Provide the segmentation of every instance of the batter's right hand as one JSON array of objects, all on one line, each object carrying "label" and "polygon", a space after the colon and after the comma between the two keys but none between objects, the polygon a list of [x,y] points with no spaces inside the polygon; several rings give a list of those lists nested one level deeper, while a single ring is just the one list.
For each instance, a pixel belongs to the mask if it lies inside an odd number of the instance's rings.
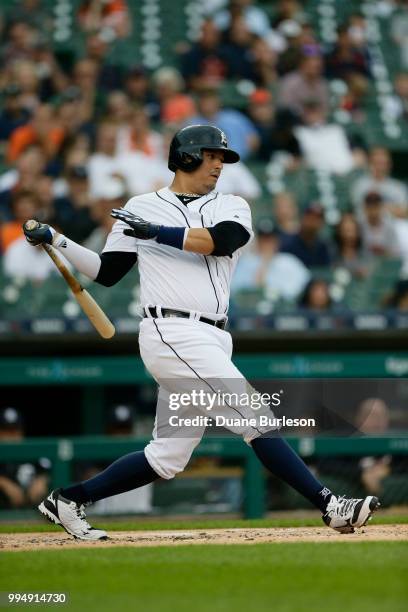
[{"label": "batter's right hand", "polygon": [[35,246],[46,243],[47,244],[52,244],[55,233],[54,228],[47,224],[42,224],[35,220],[29,220],[23,224],[23,229],[25,236],[27,240],[31,245]]}]

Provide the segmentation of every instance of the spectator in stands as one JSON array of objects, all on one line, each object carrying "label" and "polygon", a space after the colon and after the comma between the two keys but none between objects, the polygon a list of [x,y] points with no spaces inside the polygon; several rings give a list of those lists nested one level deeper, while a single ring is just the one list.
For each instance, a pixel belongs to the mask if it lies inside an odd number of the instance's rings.
[{"label": "spectator in stands", "polygon": [[16,161],[15,166],[0,176],[0,216],[3,220],[12,218],[11,209],[11,203],[15,194],[20,191],[34,191],[39,178],[45,170],[46,164],[46,159],[44,154],[42,148],[37,145],[30,145],[20,156]]},{"label": "spectator in stands", "polygon": [[[139,114],[130,127],[139,129],[131,140],[132,133],[130,129],[126,135],[125,144],[135,147],[126,153],[117,153],[117,128],[115,124],[106,121],[99,124],[98,130],[96,151],[90,156],[88,165],[91,197],[96,198],[101,197],[100,186],[113,176],[120,178],[125,182],[126,190],[130,195],[136,195],[160,189],[166,185],[169,179],[169,171],[162,158],[162,140],[154,139],[156,132],[146,131],[146,115],[142,109],[136,109]],[[150,155],[144,153],[143,148],[149,151]]]},{"label": "spectator in stands", "polygon": [[77,86],[81,93],[81,113],[83,121],[92,121],[97,114],[100,113],[104,105],[104,98],[103,93],[98,86],[98,66],[95,60],[88,58],[84,58],[77,61],[73,70],[73,84]]},{"label": "spectator in stands", "polygon": [[133,151],[120,155],[117,160],[117,171],[113,175],[122,177],[126,185],[126,189],[131,196],[154,191],[162,188],[168,184],[172,176],[166,162],[160,157],[151,157],[140,151]]},{"label": "spectator in stands", "polygon": [[265,161],[269,160],[275,153],[283,152],[287,154],[286,166],[289,171],[294,170],[299,167],[302,160],[300,146],[295,133],[295,128],[300,122],[298,116],[289,109],[278,109],[275,114],[275,121],[272,130],[269,134],[269,138],[264,141],[263,147]]},{"label": "spectator in stands", "polygon": [[36,218],[40,207],[38,200],[33,192],[27,191],[18,191],[13,198],[11,209],[12,211],[13,219],[0,225],[0,253],[6,251],[15,240],[23,237],[22,224],[29,219]]},{"label": "spectator in stands", "polygon": [[338,174],[345,174],[351,171],[353,167],[353,155],[344,130],[340,125],[326,123],[326,113],[324,108],[320,102],[316,100],[311,100],[304,103],[303,114],[304,125],[296,127],[294,131],[298,140],[306,162],[311,168]]},{"label": "spectator in stands", "polygon": [[47,9],[45,0],[20,0],[16,5],[11,7],[7,12],[7,20],[10,25],[16,22],[28,24],[32,27],[40,30],[47,35],[51,33],[53,25],[52,15]]},{"label": "spectator in stands", "polygon": [[97,70],[97,87],[104,92],[122,89],[124,72],[123,66],[119,64],[112,64],[110,58],[112,54],[112,49],[111,38],[106,36],[103,32],[93,32],[88,35],[86,39],[86,46],[85,59],[91,60],[95,63]]},{"label": "spectator in stands", "polygon": [[365,54],[367,53],[368,33],[368,27],[367,20],[363,14],[357,12],[351,14],[348,19],[348,33],[355,48],[362,49]]},{"label": "spectator in stands", "polygon": [[[366,98],[368,91],[368,82],[366,78],[356,73],[350,75],[347,82],[345,94],[339,97],[337,104],[338,108],[347,112],[355,123],[362,123],[366,118]],[[364,159],[364,164],[367,162]]]},{"label": "spectator in stands", "polygon": [[127,198],[124,182],[118,178],[114,177],[110,177],[105,180],[103,184],[99,187],[100,194],[99,198],[94,201],[90,213],[93,220],[97,226],[83,242],[84,246],[98,253],[102,252],[106,242],[107,237],[115,221],[110,215],[113,208],[118,208],[124,205]]},{"label": "spectator in stands", "polygon": [[305,21],[306,17],[303,11],[301,3],[296,0],[279,0],[275,12],[274,16],[272,20],[272,27],[277,28],[283,21],[288,20],[293,20],[302,23]]},{"label": "spectator in stands", "polygon": [[110,123],[114,124],[117,128],[116,139],[118,152],[123,144],[127,142],[129,131],[129,126],[132,116],[133,110],[128,96],[125,92],[119,91],[112,91],[107,95],[106,105],[105,120]]},{"label": "spectator in stands", "polygon": [[160,108],[160,112],[159,119],[164,123],[182,123],[187,121],[196,113],[196,109],[194,101],[192,97],[183,91],[185,86],[184,81],[179,71],[174,68],[165,66],[157,70],[153,75],[152,81]]},{"label": "spectator in stands", "polygon": [[[45,495],[49,485],[49,476],[51,464],[47,458],[41,458],[37,462],[18,464],[9,462],[0,464],[0,508],[6,509],[36,506]],[[0,410],[0,442],[20,442],[24,436],[22,417],[20,412],[15,407],[6,407]]]},{"label": "spectator in stands", "polygon": [[307,285],[298,303],[302,307],[312,311],[325,311],[330,310],[332,306],[332,302],[329,291],[329,286],[325,280],[313,277]]},{"label": "spectator in stands", "polygon": [[3,108],[0,112],[0,141],[7,141],[13,131],[27,123],[29,121],[30,115],[29,111],[23,106],[21,96],[21,90],[19,86],[15,84],[11,84],[3,90],[4,101]]},{"label": "spectator in stands", "polygon": [[299,231],[300,227],[299,216],[299,211],[297,203],[293,194],[288,192],[282,192],[275,194],[273,201],[273,213],[276,224],[276,228],[280,238],[281,245],[282,245]]},{"label": "spectator in stands", "polygon": [[222,108],[219,95],[215,89],[208,89],[199,93],[197,101],[198,113],[199,114],[189,119],[189,124],[208,124],[215,125],[225,132],[230,146],[239,153],[241,159],[245,160],[252,154],[256,152],[259,146],[259,138],[256,130],[251,120],[246,117],[243,113],[231,108]]},{"label": "spectator in stands", "polygon": [[326,57],[326,71],[328,78],[332,79],[334,78],[343,80],[347,82],[351,76],[357,74],[368,79],[371,77],[368,50],[361,46],[357,47],[350,32],[350,26],[346,24],[339,27],[337,31],[337,40],[332,51]]},{"label": "spectator in stands", "polygon": [[119,172],[118,168],[117,139],[118,129],[115,123],[106,121],[98,123],[96,151],[90,155],[88,166],[89,178],[89,186],[91,197],[98,197],[98,187],[105,178],[114,175]]},{"label": "spectator in stands", "polygon": [[273,151],[273,145],[271,137],[275,124],[275,110],[271,93],[266,89],[256,89],[249,95],[248,113],[249,117],[252,121],[254,126],[258,133],[260,144],[257,153],[257,157],[268,162]]},{"label": "spectator in stands", "polygon": [[[156,190],[166,185],[169,179],[169,171],[163,159],[163,140],[162,136],[150,130],[145,112],[141,108],[134,111],[137,116],[131,125],[125,126],[120,133],[116,124],[111,121],[103,121],[98,127],[96,151],[90,155],[88,165],[91,197],[97,199],[102,196],[101,187],[114,176],[123,180],[128,194],[135,195]],[[148,150],[150,155],[146,154],[143,149]]]},{"label": "spectator in stands", "polygon": [[128,95],[124,91],[115,90],[108,94],[106,102],[106,119],[116,124],[120,128],[126,126],[131,117],[132,109]]},{"label": "spectator in stands", "polygon": [[232,17],[230,24],[224,35],[224,40],[225,46],[229,59],[229,78],[242,78],[255,81],[255,75],[253,67],[253,60],[251,52],[251,48],[254,41],[254,36],[248,28],[245,18],[239,14]]},{"label": "spectator in stands", "polygon": [[140,65],[135,65],[129,69],[124,78],[124,89],[128,96],[131,102],[138,106],[142,106],[152,119],[159,120],[160,116],[160,112],[159,105],[152,91],[151,82],[145,69]]},{"label": "spectator in stands", "polygon": [[348,270],[355,278],[364,278],[370,273],[370,256],[363,251],[363,241],[360,227],[355,217],[350,211],[343,214],[338,224],[335,229],[334,236],[336,251],[334,259],[334,265]]},{"label": "spectator in stands", "polygon": [[[366,435],[378,437],[385,434],[389,430],[390,414],[388,405],[380,398],[366,398],[358,407],[356,418],[356,425],[359,431]],[[381,494],[383,490],[383,481],[391,472],[392,457],[387,455],[379,457],[368,456],[360,459],[359,464],[361,481],[365,488],[366,492],[375,495]]]},{"label": "spectator in stands", "polygon": [[169,124],[164,124],[162,129],[161,134],[163,138],[163,144],[161,154],[161,161],[165,163],[167,167],[168,154],[172,138],[176,133],[182,126],[182,125],[174,123],[167,123]]},{"label": "spectator in stands", "polygon": [[407,120],[408,120],[408,72],[404,72],[397,75],[394,82],[395,90],[398,99],[400,104],[400,110],[401,108],[400,116]]},{"label": "spectator in stands", "polygon": [[302,49],[305,44],[309,44],[313,41],[304,40],[304,31],[301,24],[294,20],[285,20],[280,23],[278,30],[285,39],[285,47],[279,54],[277,65],[277,71],[280,77],[297,69],[302,57]]},{"label": "spectator in stands", "polygon": [[395,95],[387,97],[385,109],[388,115],[395,120],[402,119],[408,122],[408,72],[400,73],[395,77],[394,83]]},{"label": "spectator in stands", "polygon": [[81,92],[77,87],[71,86],[62,92],[57,101],[56,108],[56,120],[64,132],[64,140],[62,146],[63,149],[80,134],[85,134],[90,140],[93,136],[94,128],[93,123],[84,116],[84,108],[82,104]]},{"label": "spectator in stands", "polygon": [[390,154],[384,147],[373,147],[369,154],[369,165],[368,172],[363,176],[356,180],[351,189],[351,197],[357,213],[360,217],[363,209],[364,198],[367,193],[373,191],[381,195],[385,203],[386,209],[393,215],[397,217],[406,217],[408,209],[408,192],[406,186],[400,181],[391,177],[392,163]]},{"label": "spectator in stands", "polygon": [[66,195],[55,200],[55,208],[57,216],[56,220],[62,232],[73,237],[76,242],[82,242],[92,232],[95,227],[95,223],[92,218],[91,213],[92,202],[89,190],[88,171],[85,166],[72,166],[65,169],[65,176],[68,189]]},{"label": "spectator in stands", "polygon": [[194,90],[199,90],[205,87],[217,87],[226,79],[230,77],[229,56],[221,39],[221,33],[212,19],[207,18],[203,22],[199,40],[186,52],[181,57],[181,72],[189,87]]},{"label": "spectator in stands", "polygon": [[299,232],[286,240],[282,247],[283,252],[294,254],[308,268],[329,266],[331,262],[331,256],[327,242],[319,237],[324,225],[324,215],[322,207],[317,203],[312,203],[304,210],[302,218]]},{"label": "spectator in stands", "polygon": [[69,191],[69,187],[66,178],[69,170],[75,167],[87,167],[91,149],[89,138],[83,134],[77,134],[66,147],[63,153],[62,159],[63,167],[61,173],[55,180],[53,186],[53,192],[56,197],[63,197],[67,195]]},{"label": "spectator in stands", "polygon": [[162,154],[163,139],[160,133],[151,128],[149,118],[146,111],[141,107],[137,107],[132,110],[130,123],[117,133],[117,145],[116,150],[118,154],[133,152],[139,152],[151,158],[160,158]]},{"label": "spectator in stands", "polygon": [[245,22],[246,27],[251,33],[260,37],[266,37],[269,33],[271,28],[268,15],[262,7],[258,6],[254,6],[254,0],[230,0],[227,7],[216,13],[214,19],[215,23],[220,30],[225,31],[230,27],[232,18],[236,15],[242,16]]},{"label": "spectator in stands", "polygon": [[233,193],[238,196],[240,196],[249,201],[259,198],[262,194],[262,189],[258,180],[245,164],[241,160],[237,163],[233,164],[225,164],[222,172],[217,182],[216,188],[218,192],[226,194]]},{"label": "spectator in stands", "polygon": [[390,419],[389,408],[383,400],[379,398],[366,398],[358,407],[355,421],[357,429],[363,433],[370,435],[377,435],[386,432],[389,428]]},{"label": "spectator in stands", "polygon": [[32,60],[18,60],[11,64],[10,69],[10,74],[11,82],[15,84],[20,90],[20,105],[32,114],[37,107],[40,101],[40,80],[38,74],[38,68]]},{"label": "spectator in stands", "polygon": [[396,248],[398,255],[402,259],[402,264],[400,272],[401,278],[408,278],[408,219],[398,218],[393,218],[395,234],[397,239]]},{"label": "spectator in stands", "polygon": [[47,102],[69,86],[69,78],[67,74],[60,65],[56,55],[51,46],[40,38],[34,47],[32,55],[32,61],[35,66],[36,74],[39,80],[39,97],[42,102]]},{"label": "spectator in stands", "polygon": [[[397,456],[384,455],[370,456],[358,458],[344,455],[339,455],[330,459],[326,457],[317,461],[317,466],[321,475],[329,473],[337,478],[343,478],[346,474],[349,485],[354,481],[357,488],[363,486],[367,494],[380,495],[385,505],[399,501],[406,504],[406,484],[407,460],[405,455]],[[353,411],[353,424],[345,422],[339,424],[344,433],[356,435],[360,432],[362,436],[382,437],[389,436],[390,432],[391,413],[389,405],[381,397],[368,397],[357,404]],[[388,475],[393,477],[392,483],[388,479]],[[405,405],[402,409],[404,415],[406,414]],[[339,420],[337,413],[334,420]],[[331,410],[329,418],[334,414]],[[349,430],[352,424],[352,431]]]},{"label": "spectator in stands", "polygon": [[9,25],[7,36],[7,41],[2,51],[2,58],[6,65],[9,65],[13,62],[21,60],[30,60],[32,56],[34,46],[38,36],[38,30],[27,22],[18,19]]},{"label": "spectator in stands", "polygon": [[232,283],[232,292],[248,289],[264,288],[274,292],[277,297],[290,300],[296,299],[307,283],[310,277],[310,273],[298,258],[292,255],[279,252],[279,236],[273,221],[269,218],[264,218],[259,220],[256,227],[256,242],[254,251],[248,251],[241,256]]},{"label": "spectator in stands", "polygon": [[115,38],[123,38],[129,36],[131,29],[131,21],[128,10],[127,4],[125,0],[105,0],[102,2],[99,0],[82,0],[78,13],[78,20],[83,30],[87,32],[101,31],[104,35],[111,40]]},{"label": "spectator in stands", "polygon": [[277,80],[277,70],[276,66],[277,62],[277,54],[270,46],[266,40],[260,37],[255,37],[253,40],[250,51],[252,60],[252,80],[259,88],[272,88],[275,84]]},{"label": "spectator in stands", "polygon": [[8,147],[7,158],[10,163],[15,162],[21,154],[31,145],[36,144],[40,145],[48,160],[51,161],[59,152],[63,143],[65,135],[64,129],[56,121],[55,113],[50,105],[42,104],[35,111],[32,119],[28,124],[18,127],[11,135]]},{"label": "spectator in stands", "polygon": [[408,312],[408,280],[399,280],[396,285],[392,293],[389,297],[386,302],[386,306],[393,308],[404,313]]},{"label": "spectator in stands", "polygon": [[399,252],[397,238],[395,230],[395,220],[388,215],[385,208],[383,199],[380,194],[374,192],[370,192],[365,195],[363,214],[361,221],[362,237],[363,248],[369,253],[380,256],[398,256]]},{"label": "spectator in stands", "polygon": [[58,219],[59,219],[58,214],[55,208],[56,202],[56,189],[55,185],[56,181],[50,175],[42,174],[38,179],[34,188],[34,192],[39,206],[38,216],[38,220],[42,221],[42,218],[55,219],[56,224],[60,226]]},{"label": "spectator in stands", "polygon": [[327,115],[329,108],[329,97],[328,84],[326,80],[323,76],[323,64],[320,48],[314,44],[303,49],[303,54],[298,69],[282,77],[279,98],[279,105],[283,107],[288,108],[303,117],[305,104],[311,100],[315,100]]}]

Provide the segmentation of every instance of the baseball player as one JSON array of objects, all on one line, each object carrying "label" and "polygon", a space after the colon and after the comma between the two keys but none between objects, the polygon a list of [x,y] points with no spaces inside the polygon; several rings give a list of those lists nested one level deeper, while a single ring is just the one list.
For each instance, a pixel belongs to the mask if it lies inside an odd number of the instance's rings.
[{"label": "baseball player", "polygon": [[[229,148],[225,134],[215,126],[192,125],[182,129],[174,137],[170,146],[168,167],[176,174],[171,185],[158,191],[131,198],[123,209],[114,209],[111,214],[117,220],[100,255],[81,246],[44,224],[31,231],[25,229],[26,238],[33,245],[48,243],[63,254],[81,273],[106,286],[114,286],[137,262],[139,266],[143,315],[139,337],[140,353],[145,366],[159,385],[157,417],[152,439],[143,451],[135,452],[120,458],[95,477],[80,483],[54,490],[39,506],[40,513],[76,538],[83,540],[99,540],[107,537],[106,532],[89,526],[83,509],[88,504],[145,485],[160,478],[170,479],[183,470],[204,433],[205,424],[190,430],[180,426],[171,432],[166,418],[160,418],[160,407],[167,407],[171,396],[193,387],[210,392],[251,389],[249,384],[231,361],[232,339],[226,328],[231,276],[242,249],[252,238],[251,212],[247,202],[240,197],[220,194],[215,190],[223,165],[237,162],[240,156]],[[273,426],[253,424],[254,411],[233,401],[222,401],[214,405],[212,414],[230,417],[228,428],[241,436],[252,448],[264,466],[299,492],[321,511],[325,524],[338,531],[348,533],[365,524],[380,503],[374,495],[359,499],[337,497],[316,478]],[[208,406],[195,407],[197,414],[204,414]]]}]

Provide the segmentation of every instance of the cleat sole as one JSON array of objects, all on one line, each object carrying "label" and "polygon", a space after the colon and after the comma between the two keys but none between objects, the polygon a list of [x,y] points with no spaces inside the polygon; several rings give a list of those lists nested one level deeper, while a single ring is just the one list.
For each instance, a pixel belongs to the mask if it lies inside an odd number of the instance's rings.
[{"label": "cleat sole", "polygon": [[101,541],[105,541],[109,539],[108,536],[103,536],[99,538],[95,539],[85,538],[83,538],[72,534],[70,535],[73,535],[74,539],[80,541],[96,542]]},{"label": "cleat sole", "polygon": [[350,534],[355,533],[355,531],[354,527],[350,526],[346,526],[348,527],[338,528],[334,528],[334,530],[342,534]]},{"label": "cleat sole", "polygon": [[65,528],[62,524],[46,507],[43,501],[38,507],[39,512],[51,523],[63,528],[68,535],[72,536],[75,540],[84,541],[96,541],[107,540],[109,536],[103,536],[100,538],[95,539],[78,537],[78,536],[72,533]]}]

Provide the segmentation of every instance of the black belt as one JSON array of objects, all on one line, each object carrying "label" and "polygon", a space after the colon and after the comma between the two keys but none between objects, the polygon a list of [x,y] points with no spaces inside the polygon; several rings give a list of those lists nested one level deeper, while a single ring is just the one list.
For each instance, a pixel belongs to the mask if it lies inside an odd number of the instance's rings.
[{"label": "black belt", "polygon": [[[146,309],[149,313],[152,318],[169,318],[173,317],[186,318],[190,319],[190,313],[188,312],[173,309],[163,308],[161,310],[161,315],[159,315],[156,307],[146,307]],[[222,329],[226,328],[227,319],[215,320],[202,316],[197,319],[191,319],[200,321],[216,327]],[[144,313],[144,318],[150,318],[145,311]]]}]

